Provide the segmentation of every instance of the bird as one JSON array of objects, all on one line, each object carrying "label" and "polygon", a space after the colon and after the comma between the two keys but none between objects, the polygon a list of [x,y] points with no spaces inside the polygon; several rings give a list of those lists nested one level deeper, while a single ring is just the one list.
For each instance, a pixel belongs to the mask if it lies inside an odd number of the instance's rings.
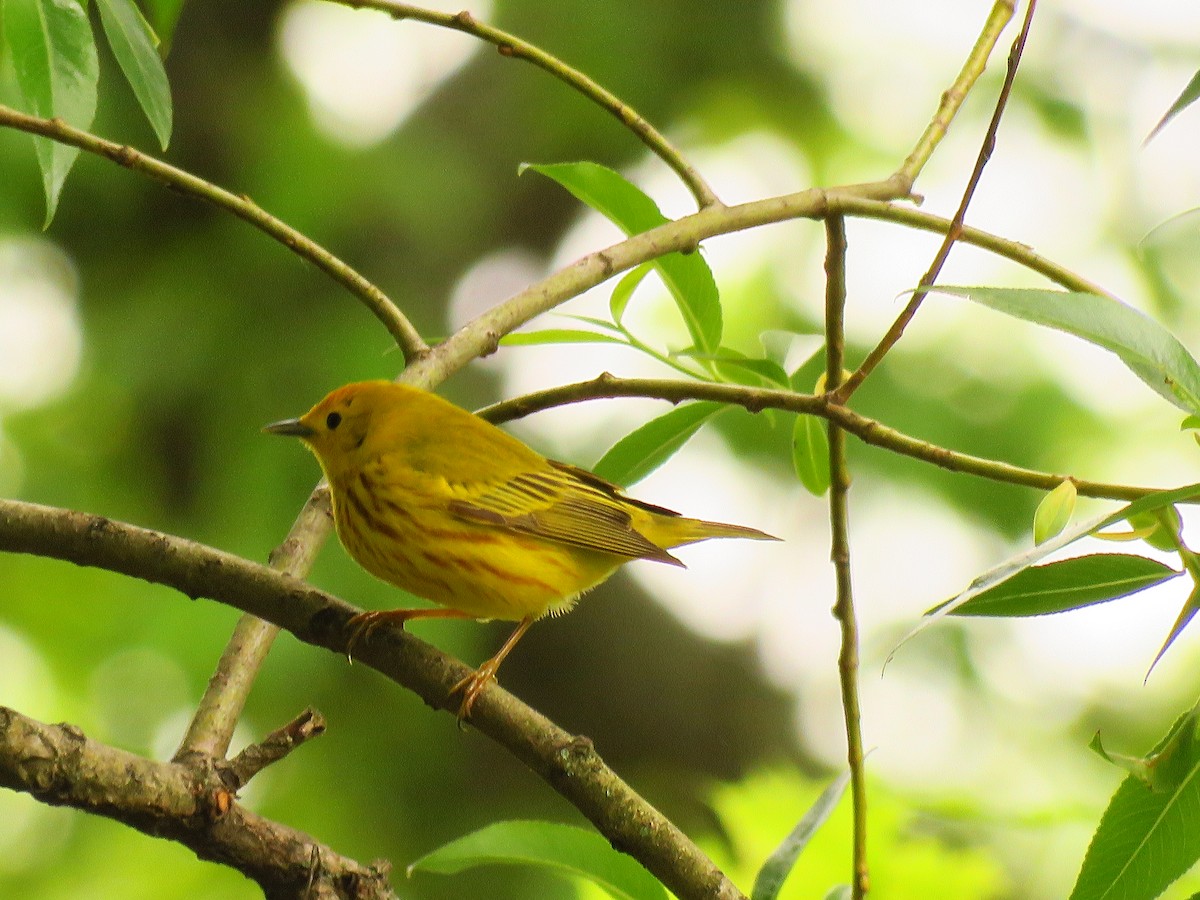
[{"label": "bird", "polygon": [[642,559],[684,567],[669,549],[711,538],[779,539],[750,527],[694,519],[626,495],[621,488],[580,467],[547,458],[507,432],[430,391],[397,382],[378,380],[352,383],[333,390],[302,416],[264,426],[265,433],[297,437],[316,456],[330,489],[335,529],[347,553],[371,574],[437,606],[363,612],[350,619],[349,653],[379,625],[432,617],[516,621],[516,628],[495,654],[451,689],[450,696],[461,693],[458,720],[467,719],[478,697],[534,621],[570,611],[580,595],[604,581],[626,562]]}]

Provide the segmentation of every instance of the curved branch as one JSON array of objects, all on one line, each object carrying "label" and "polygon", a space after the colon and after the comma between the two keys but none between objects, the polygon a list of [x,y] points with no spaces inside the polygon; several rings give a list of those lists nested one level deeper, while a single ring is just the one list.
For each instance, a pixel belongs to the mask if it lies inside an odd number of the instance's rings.
[{"label": "curved branch", "polygon": [[[494,353],[502,336],[543,313],[622,272],[671,252],[690,252],[708,238],[775,223],[803,218],[822,219],[834,213],[896,222],[943,234],[953,226],[949,219],[887,203],[904,196],[903,181],[894,176],[886,181],[826,189],[817,188],[733,206],[705,209],[641,233],[587,255],[481,314],[404,371],[403,380],[431,389],[474,358]],[[1031,248],[975,228],[964,227],[956,241],[977,246],[1039,273],[1067,289],[1106,293],[1085,279],[1035,253]]]},{"label": "curved branch", "polygon": [[[346,655],[349,618],[360,611],[337,598],[278,571],[192,541],[87,514],[10,500],[0,500],[0,550],[33,554],[98,567],[172,587],[193,598],[209,597],[285,628],[302,641]],[[493,683],[484,690],[473,708],[470,723],[508,750],[581,811],[615,847],[635,857],[679,897],[744,900],[742,894],[682,832],[606,766],[587,738],[573,736]],[[383,625],[373,634],[371,641],[355,646],[355,658],[422,697],[428,705],[456,713],[459,699],[450,694],[454,685],[473,670],[398,627]]]},{"label": "curved branch", "polygon": [[233,214],[267,234],[301,257],[311,262],[345,287],[365,305],[388,330],[409,362],[421,356],[427,348],[417,331],[384,292],[343,261],[306,236],[265,211],[245,195],[236,195],[189,172],[177,168],[128,146],[115,143],[69,125],[59,119],[43,119],[0,105],[0,125],[51,139],[109,159],[126,168],[143,173],[179,192],[208,202]]},{"label": "curved branch", "polygon": [[827,397],[802,394],[782,390],[703,382],[663,379],[621,379],[606,373],[594,379],[536,392],[480,410],[478,414],[492,422],[508,421],[548,408],[587,400],[626,397],[656,398],[675,403],[687,400],[709,400],[740,406],[753,413],[769,408],[823,417],[863,441],[952,471],[1042,490],[1050,490],[1067,480],[1072,481],[1081,495],[1099,498],[1131,501],[1163,489],[1093,481],[1068,475],[1044,472],[954,451],[907,435],[850,409],[830,402]]},{"label": "curved branch", "polygon": [[699,173],[668,140],[632,107],[584,74],[546,51],[512,34],[479,21],[466,11],[447,13],[393,0],[336,0],[346,6],[383,11],[398,20],[410,19],[466,33],[496,46],[501,56],[525,60],[573,88],[616,118],[676,173],[692,193],[701,208],[720,205],[719,198]]},{"label": "curved branch", "polygon": [[155,762],[90,739],[71,724],[46,725],[6,707],[0,707],[0,786],[30,794],[41,802],[78,809],[120,821],[149,835],[173,840],[193,850],[199,858],[231,866],[257,882],[268,897],[321,900],[394,900],[386,864],[365,865],[340,855],[303,833],[256,815],[237,803],[232,790],[216,773],[174,763]]}]

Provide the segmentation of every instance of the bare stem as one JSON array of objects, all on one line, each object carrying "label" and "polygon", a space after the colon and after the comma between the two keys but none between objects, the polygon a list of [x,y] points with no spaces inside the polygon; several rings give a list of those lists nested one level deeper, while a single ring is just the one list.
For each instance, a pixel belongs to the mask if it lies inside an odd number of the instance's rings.
[{"label": "bare stem", "polygon": [[909,185],[913,184],[935,149],[947,132],[950,124],[969,92],[982,74],[1001,33],[1011,19],[1015,8],[1015,0],[997,0],[994,5],[976,42],[955,81],[942,95],[939,106],[929,124],[912,151],[897,172]]},{"label": "bare stem", "polygon": [[[859,650],[858,624],[852,595],[848,515],[848,493],[851,481],[845,454],[845,432],[837,422],[828,421],[829,441],[831,556],[836,578],[836,600],[832,611],[840,626],[841,640],[838,663],[850,775],[853,816],[851,893],[854,900],[862,900],[870,889],[867,854],[867,803],[860,703],[858,694]],[[826,385],[828,391],[835,391],[842,380],[844,352],[844,333],[846,237],[843,217],[835,215],[825,219],[827,250],[825,263],[826,287],[825,319],[827,364]]]},{"label": "bare stem", "polygon": [[1017,72],[1036,6],[1036,0],[1030,0],[1023,26],[1010,51],[1005,79],[973,170],[946,235],[929,268],[911,299],[884,336],[859,367],[837,391],[835,401],[843,405],[899,340],[937,279],[954,243],[962,233],[966,212],[986,166],[995,148],[997,134]]},{"label": "bare stem", "polygon": [[667,139],[633,108],[581,72],[538,47],[516,36],[475,19],[469,12],[447,13],[393,0],[337,0],[345,5],[358,8],[369,8],[385,12],[397,19],[411,19],[463,32],[495,45],[501,56],[525,60],[570,86],[613,115],[654,153],[676,172],[692,193],[701,208],[720,205],[719,198],[699,173]]}]

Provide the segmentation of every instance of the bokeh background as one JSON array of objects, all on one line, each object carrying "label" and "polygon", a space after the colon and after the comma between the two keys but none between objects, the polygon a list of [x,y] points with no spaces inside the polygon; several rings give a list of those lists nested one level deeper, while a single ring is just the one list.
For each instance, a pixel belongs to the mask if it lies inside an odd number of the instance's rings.
[{"label": "bokeh background", "polygon": [[[328,279],[243,223],[96,158],[80,157],[48,230],[29,137],[0,132],[0,495],[101,513],[265,561],[317,479],[316,463],[297,446],[260,435],[261,424],[298,413],[341,382],[395,375],[403,362],[371,316]],[[313,1],[250,4],[223,0],[185,5],[167,63],[177,114],[169,160],[254,200],[338,254],[384,288],[430,339],[618,234],[545,178],[516,174],[519,163],[592,159],[628,173],[672,216],[689,211],[687,193],[625,130],[561,84],[464,36]],[[863,625],[864,732],[871,755],[874,884],[881,897],[1055,898],[1067,894],[1099,814],[1122,775],[1085,749],[1098,728],[1112,749],[1144,753],[1193,700],[1198,641],[1187,632],[1144,685],[1143,678],[1183,599],[1176,585],[1085,612],[1025,622],[943,623],[881,663],[921,612],[1027,541],[1036,493],[949,474],[851,442],[854,575]],[[706,846],[748,890],[756,868],[843,762],[825,503],[799,488],[789,462],[790,423],[731,410],[637,489],[639,496],[701,516],[750,523],[786,538],[784,545],[724,543],[687,550],[688,573],[633,565],[566,617],[536,626],[504,666],[504,685],[595,745],[619,772]],[[800,189],[886,177],[907,153],[971,46],[991,4],[953,0],[901,5],[887,0],[661,3],[495,0],[469,8],[571,62],[632,104],[674,138],[729,203]],[[1190,347],[1200,346],[1195,218],[1172,219],[1200,198],[1200,114],[1189,110],[1147,146],[1142,141],[1197,68],[1200,9],[1172,1],[1062,0],[1042,5],[1011,106],[968,222],[1032,246],[1162,320]],[[390,858],[405,898],[594,896],[565,879],[512,868],[404,880],[402,866],[449,839],[501,818],[580,819],[571,808],[502,751],[367,670],[283,636],[270,655],[237,739],[247,743],[313,704],[329,718],[329,733],[252,782],[245,802],[360,859]],[[933,298],[855,404],[901,430],[956,449],[1083,477],[1168,486],[1196,480],[1196,448],[1171,409],[1104,352],[949,298]],[[237,617],[233,609],[99,571],[11,554],[0,558],[0,703],[139,753],[169,757]],[[241,877],[114,823],[0,793],[0,897],[250,898],[258,891]],[[816,331],[822,309],[820,224],[802,221],[712,240],[704,248],[722,291],[730,343],[753,354],[766,330]],[[882,223],[850,221],[848,335],[860,355],[888,324],[936,249],[936,238]],[[467,407],[600,373],[668,374],[629,350],[507,347],[450,379],[442,392]],[[666,408],[650,401],[605,401],[539,415],[510,427],[548,454],[588,466],[622,433]],[[917,186],[931,212],[952,213],[991,111],[1003,68],[1002,48]],[[818,897],[849,872],[844,809],[818,838],[785,896]],[[153,136],[104,50],[98,133],[151,150]],[[328,545],[310,579],[365,608],[394,606],[397,596]],[[955,249],[945,283],[1043,285],[1039,278],[976,250]],[[427,622],[417,632],[470,662],[491,654],[505,627]],[[685,343],[667,301],[644,287],[630,320],[657,347]],[[602,315],[604,287],[562,311]],[[0,101],[14,103],[11,64],[0,61]]]}]

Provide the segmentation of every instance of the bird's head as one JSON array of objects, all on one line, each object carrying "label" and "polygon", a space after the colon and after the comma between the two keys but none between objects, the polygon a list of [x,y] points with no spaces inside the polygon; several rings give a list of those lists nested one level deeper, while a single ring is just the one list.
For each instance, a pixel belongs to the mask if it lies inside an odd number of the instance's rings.
[{"label": "bird's head", "polygon": [[397,406],[405,389],[393,383],[384,381],[370,381],[346,385],[333,391],[302,416],[273,423],[264,427],[266,433],[300,438],[317,456],[328,476],[359,464],[363,455],[370,453],[370,439],[373,433],[378,433],[389,412]]}]

